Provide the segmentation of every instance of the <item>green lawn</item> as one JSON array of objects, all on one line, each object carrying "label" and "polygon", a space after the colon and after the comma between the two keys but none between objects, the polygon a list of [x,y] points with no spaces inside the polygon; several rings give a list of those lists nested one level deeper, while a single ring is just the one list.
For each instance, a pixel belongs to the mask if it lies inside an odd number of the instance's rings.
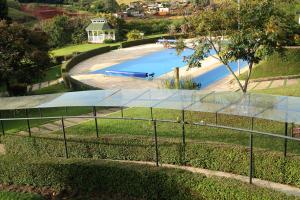
[{"label": "green lawn", "polygon": [[255,90],[250,92],[260,93],[269,94],[277,95],[290,96],[300,96],[300,83],[299,83],[295,85],[293,85],[280,87],[276,88],[272,88],[260,90]]},{"label": "green lawn", "polygon": [[[217,142],[249,146],[249,136],[243,132],[223,129],[186,125],[186,134],[188,139],[199,141]],[[124,135],[147,136],[152,136],[153,127],[151,123],[143,121],[117,120],[101,119],[98,121],[100,134],[107,135]],[[235,127],[240,127],[249,129],[251,125],[251,121],[250,118],[244,117],[223,115],[221,114],[218,116],[219,124]],[[258,119],[254,119],[254,129],[257,130],[271,132],[279,134],[284,134],[284,123]],[[90,137],[95,135],[95,125],[93,120],[67,129],[67,134],[82,137]],[[181,138],[181,124],[158,123],[158,133],[159,137],[168,138]],[[262,148],[271,149],[277,151],[282,151],[283,144],[281,139],[276,139],[269,137],[255,135],[255,146]],[[187,112],[185,117],[187,121],[198,122],[202,120],[208,123],[215,123],[215,115],[211,113]],[[174,110],[154,109],[154,117],[158,119],[168,119],[175,120],[181,117],[181,111]],[[145,118],[150,118],[150,113],[149,109],[143,108],[132,108],[124,111],[124,117]],[[289,148],[295,152],[300,153],[299,144],[295,144],[291,142]],[[119,112],[112,114],[112,116],[120,116]]]},{"label": "green lawn", "polygon": [[43,81],[48,81],[55,80],[61,77],[61,65],[57,65],[57,66],[52,67],[48,69],[45,73],[45,78],[44,76]]},{"label": "green lawn", "polygon": [[[70,55],[74,53],[75,52],[83,52],[95,49],[100,47],[109,46],[115,46],[120,45],[120,42],[115,42],[117,43],[105,44],[90,44],[88,43],[76,45],[71,45],[57,49],[52,50],[50,53],[53,56],[61,56]],[[155,34],[153,35],[145,36],[145,38],[150,38],[162,36],[161,37],[168,35],[166,34]]]},{"label": "green lawn", "polygon": [[104,44],[93,44],[85,43],[87,44],[72,45],[57,49],[51,51],[50,54],[55,57],[56,56],[61,56],[70,55],[74,53],[75,52],[84,52],[95,49],[100,47],[109,46],[115,46],[120,44],[121,43]]},{"label": "green lawn", "polygon": [[44,198],[40,196],[35,194],[25,193],[21,193],[5,191],[0,191],[0,200],[41,200]]},{"label": "green lawn", "polygon": [[[284,76],[291,75],[300,75],[300,49],[288,49],[286,52],[286,57],[283,57],[276,53],[262,61],[254,67],[251,79],[254,79],[268,77]],[[245,78],[246,74],[242,74],[240,78]]]},{"label": "green lawn", "polygon": [[26,13],[21,11],[14,8],[9,8],[8,11],[8,16],[14,20],[15,21],[21,22],[24,23],[29,23],[38,21],[35,19],[37,18],[35,18],[29,14]]},{"label": "green lawn", "polygon": [[32,91],[30,95],[37,95],[50,94],[55,93],[70,92],[71,90],[65,87],[64,83],[60,83],[62,84],[53,85],[48,87],[42,88],[38,90],[34,91]]}]

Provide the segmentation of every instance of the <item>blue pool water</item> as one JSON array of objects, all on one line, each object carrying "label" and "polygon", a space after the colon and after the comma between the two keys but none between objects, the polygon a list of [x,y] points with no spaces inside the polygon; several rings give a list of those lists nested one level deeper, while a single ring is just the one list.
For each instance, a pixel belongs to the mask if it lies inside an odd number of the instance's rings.
[{"label": "blue pool water", "polygon": [[169,72],[175,67],[182,67],[186,65],[186,62],[182,61],[184,56],[189,56],[193,54],[194,50],[190,49],[185,49],[181,55],[177,55],[176,50],[174,49],[167,49],[165,50],[149,54],[145,56],[136,59],[130,60],[124,62],[119,64],[113,65],[104,69],[98,70],[97,70],[90,73],[97,74],[107,74],[105,71],[109,70],[110,71],[116,70],[121,71],[139,72],[150,73],[148,74],[154,73],[154,77],[158,77],[164,74]]},{"label": "blue pool water", "polygon": [[[90,72],[90,73],[95,74],[104,74],[109,75],[122,76],[122,74],[110,74],[105,71],[115,71],[113,70],[122,71],[137,72],[150,73],[148,74],[154,73],[154,79],[164,74],[169,72],[175,68],[173,67],[181,67],[186,66],[187,62],[184,62],[183,57],[192,55],[194,51],[193,49],[188,49],[188,48],[183,51],[181,55],[177,55],[176,50],[174,49],[168,49],[143,56],[137,59],[129,60],[119,64],[113,65],[103,69]],[[230,74],[230,73],[223,64],[193,79],[196,83],[200,83],[202,89],[224,78]],[[238,69],[237,62],[233,62],[229,64],[235,72]],[[243,68],[248,64],[244,62],[240,62],[241,68]],[[215,54],[215,51],[211,50],[210,54]]]},{"label": "blue pool water", "polygon": [[[217,67],[197,77],[193,79],[196,83],[200,83],[201,84],[201,88],[204,88],[230,75],[230,73],[226,67],[225,65],[221,65]],[[229,64],[233,70],[233,71],[237,71],[238,69],[238,64],[237,62],[233,62]],[[247,66],[247,62],[245,61],[240,61],[240,68],[242,69]]]}]

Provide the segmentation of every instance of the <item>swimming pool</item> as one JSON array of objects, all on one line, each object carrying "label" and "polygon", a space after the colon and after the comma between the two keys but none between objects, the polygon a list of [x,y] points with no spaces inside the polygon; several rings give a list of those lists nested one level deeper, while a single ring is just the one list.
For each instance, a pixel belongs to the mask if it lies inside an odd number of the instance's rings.
[{"label": "swimming pool", "polygon": [[[193,79],[196,83],[200,83],[202,89],[226,77],[231,74],[228,70],[225,65],[221,65]],[[237,71],[238,69],[238,64],[237,62],[233,62],[229,64],[233,70],[233,71]],[[246,67],[247,66],[247,62],[245,61],[240,61],[240,68],[242,69]]]},{"label": "swimming pool", "polygon": [[181,55],[177,55],[177,53],[175,49],[166,49],[158,52],[152,53],[136,59],[126,61],[122,63],[110,66],[109,67],[91,72],[93,74],[100,74],[113,75],[105,72],[107,71],[111,71],[115,70],[122,71],[137,72],[150,73],[148,74],[154,73],[154,78],[156,78],[166,73],[170,72],[173,68],[178,67],[182,67],[186,65],[186,62],[184,62],[183,57],[185,56],[189,56],[193,54],[194,50],[186,48]]},{"label": "swimming pool", "polygon": [[[136,59],[130,60],[98,70],[90,72],[92,74],[103,74],[113,76],[124,76],[128,77],[128,75],[118,74],[111,74],[107,71],[112,71],[116,70],[117,71],[146,73],[150,74],[154,73],[154,78],[156,78],[171,71],[176,67],[183,67],[187,65],[187,63],[183,59],[184,56],[189,56],[195,53],[193,49],[186,48],[181,55],[177,55],[176,49],[167,49],[157,52],[146,55]],[[201,75],[194,78],[193,79],[196,83],[200,83],[202,89],[230,75],[230,73],[225,66],[220,64],[221,65]],[[229,64],[235,72],[238,68],[237,62],[233,62]],[[243,61],[240,63],[241,69],[246,67],[247,63]],[[210,54],[215,54],[215,51],[211,50]]]}]

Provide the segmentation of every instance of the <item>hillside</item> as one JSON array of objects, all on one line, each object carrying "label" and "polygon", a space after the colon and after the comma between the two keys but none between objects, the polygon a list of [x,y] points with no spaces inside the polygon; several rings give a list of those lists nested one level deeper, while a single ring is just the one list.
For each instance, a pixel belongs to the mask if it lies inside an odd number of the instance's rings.
[{"label": "hillside", "polygon": [[[300,48],[298,49],[289,49],[286,51],[286,55],[287,56],[283,57],[277,53],[273,54],[275,55],[270,56],[256,65],[254,69],[252,74],[251,79],[254,79],[268,77],[284,76],[291,75],[300,75]],[[245,78],[246,74],[242,74],[240,78]]]}]

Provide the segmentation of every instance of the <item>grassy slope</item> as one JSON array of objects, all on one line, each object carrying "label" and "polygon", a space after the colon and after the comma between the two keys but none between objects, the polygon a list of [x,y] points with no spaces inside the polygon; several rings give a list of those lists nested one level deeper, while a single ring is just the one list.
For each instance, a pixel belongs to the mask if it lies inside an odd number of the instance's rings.
[{"label": "grassy slope", "polygon": [[44,76],[43,81],[48,81],[55,80],[61,77],[61,66],[59,65],[57,66],[55,66],[48,69],[45,73],[45,78]]},{"label": "grassy slope", "polygon": [[5,191],[0,191],[0,200],[42,200],[43,198],[41,196],[33,194],[25,193],[20,193]]},{"label": "grassy slope", "polygon": [[14,8],[9,8],[8,12],[8,16],[14,20],[14,21],[23,22],[29,22],[37,20],[32,16],[26,13],[21,11]]},{"label": "grassy slope", "polygon": [[[289,75],[300,75],[300,49],[288,49],[286,53],[286,57],[282,58],[279,54],[275,53],[275,54],[260,62],[253,70],[253,72],[251,78],[254,79],[266,77],[284,76]],[[241,78],[245,78],[246,73],[245,75],[244,73]]]},{"label": "grassy slope", "polygon": [[252,92],[258,93],[271,94],[287,96],[300,96],[300,83],[296,84],[298,85],[285,86],[276,88],[262,89],[264,90],[256,90]]},{"label": "grassy slope", "polygon": [[[186,125],[186,131],[187,139],[199,141],[219,142],[247,146],[249,142],[249,136],[243,132],[206,127],[192,126]],[[143,121],[117,120],[100,119],[98,121],[100,133],[102,135],[113,135],[152,136],[153,127],[151,123]],[[67,133],[76,137],[94,137],[95,133],[95,124],[93,120],[67,129]],[[158,123],[158,129],[157,129],[159,137],[164,138],[178,138],[180,141],[181,135],[181,124]],[[282,151],[283,145],[282,140],[256,135],[255,138],[255,146],[276,151]],[[281,134],[284,134],[284,124],[265,120],[256,119],[254,122],[254,129]],[[250,128],[251,121],[250,118],[219,115],[219,124],[228,125],[228,126]],[[198,122],[202,120],[209,123],[214,123],[214,114],[204,113],[186,112],[185,116],[186,120],[191,121]],[[181,111],[171,110],[154,109],[154,117],[158,119],[171,119],[175,120],[181,117]],[[136,108],[124,110],[125,117],[135,117],[150,118],[150,109]],[[300,150],[297,145],[291,142],[289,145],[289,151],[291,152],[300,153]],[[120,113],[116,113],[112,116],[120,116]],[[59,131],[58,134],[62,134]]]},{"label": "grassy slope", "polygon": [[[25,161],[19,158],[0,157],[1,161],[7,165],[8,169],[2,166],[1,170],[6,169],[8,174],[14,173],[9,166],[13,166],[12,162],[15,162],[17,166],[22,166],[23,170],[15,175],[13,181],[19,181],[28,184],[35,184],[39,186],[49,185],[61,187],[61,185],[66,185],[68,189],[72,189],[75,191],[83,191],[70,198],[61,198],[64,199],[91,199],[106,200],[121,199],[125,200],[134,199],[166,199],[183,200],[218,199],[251,199],[255,200],[284,199],[299,199],[279,192],[234,180],[230,179],[215,177],[207,177],[201,174],[196,174],[183,170],[134,164],[132,163],[122,163],[111,161],[106,161],[86,159],[66,159],[50,158],[36,160],[30,159]],[[37,180],[24,178],[31,175],[29,168],[33,170]],[[81,197],[80,194],[86,194],[86,197]],[[105,192],[113,194],[105,196]],[[120,197],[121,193],[124,196]]]}]

